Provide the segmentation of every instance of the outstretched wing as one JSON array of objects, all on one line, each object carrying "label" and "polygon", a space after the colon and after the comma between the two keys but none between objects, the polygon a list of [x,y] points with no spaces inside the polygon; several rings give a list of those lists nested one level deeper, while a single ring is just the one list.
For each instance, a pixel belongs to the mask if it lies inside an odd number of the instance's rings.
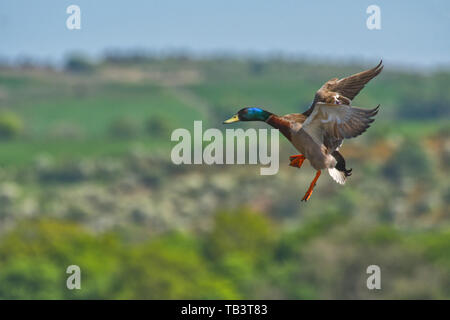
[{"label": "outstretched wing", "polygon": [[381,72],[383,68],[382,61],[381,61],[377,66],[373,68],[353,75],[339,80],[330,80],[325,84],[326,90],[333,91],[338,93],[346,97],[352,101],[358,93],[362,90],[367,83]]},{"label": "outstretched wing", "polygon": [[353,138],[365,132],[370,125],[374,121],[373,117],[378,113],[379,106],[373,109],[364,109],[347,105],[343,105],[327,104],[319,102],[312,113],[303,124],[302,129],[310,135],[317,144],[325,144],[330,151],[334,150],[339,147],[343,139]]},{"label": "outstretched wing", "polygon": [[368,82],[379,74],[383,70],[382,59],[377,66],[373,68],[353,75],[342,79],[335,78],[328,81],[316,92],[314,100],[311,106],[304,114],[308,116],[312,113],[315,105],[320,102],[325,103],[330,103],[330,96],[340,95],[351,101],[364,87]]}]

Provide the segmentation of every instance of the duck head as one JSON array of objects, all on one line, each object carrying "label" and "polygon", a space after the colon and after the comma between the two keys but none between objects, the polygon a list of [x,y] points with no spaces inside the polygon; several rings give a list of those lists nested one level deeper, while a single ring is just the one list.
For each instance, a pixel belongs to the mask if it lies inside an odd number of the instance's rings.
[{"label": "duck head", "polygon": [[269,112],[264,110],[257,107],[247,107],[242,109],[237,113],[229,119],[224,121],[225,122],[222,123],[227,124],[240,121],[265,121],[273,114]]}]

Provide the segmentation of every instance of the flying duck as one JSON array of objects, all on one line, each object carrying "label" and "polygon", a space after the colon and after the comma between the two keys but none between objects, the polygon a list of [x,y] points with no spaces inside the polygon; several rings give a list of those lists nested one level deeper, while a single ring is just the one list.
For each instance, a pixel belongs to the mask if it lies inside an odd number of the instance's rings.
[{"label": "flying duck", "polygon": [[347,170],[344,158],[339,151],[344,139],[353,138],[360,135],[368,129],[379,109],[379,105],[372,109],[364,109],[352,106],[351,102],[367,83],[383,70],[382,60],[376,67],[341,79],[334,78],[326,82],[316,93],[313,101],[309,109],[302,113],[296,113],[279,116],[257,107],[245,107],[232,117],[223,123],[227,124],[239,121],[263,121],[280,131],[301,154],[290,156],[290,166],[300,168],[306,158],[317,172],[302,200],[308,201],[322,170],[327,169],[331,177],[339,184],[344,184],[351,173],[352,169]]}]

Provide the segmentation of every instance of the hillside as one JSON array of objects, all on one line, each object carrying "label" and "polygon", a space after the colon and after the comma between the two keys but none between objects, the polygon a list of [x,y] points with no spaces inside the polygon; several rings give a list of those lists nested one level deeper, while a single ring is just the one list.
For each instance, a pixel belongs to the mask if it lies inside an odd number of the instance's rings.
[{"label": "hillside", "polygon": [[[280,171],[276,176],[259,176],[259,166],[176,166],[170,162],[171,132],[180,127],[192,130],[193,120],[204,120],[204,127],[224,128],[222,121],[244,106],[259,106],[279,114],[306,111],[316,90],[328,79],[352,74],[369,66],[323,64],[319,62],[222,58],[200,59],[108,56],[96,64],[74,56],[62,70],[32,66],[0,67],[0,280],[0,298],[201,298],[450,298],[449,246],[450,222],[450,188],[448,176],[450,159],[450,71],[428,73],[408,72],[388,67],[359,94],[353,105],[369,108],[381,103],[381,109],[372,127],[361,137],[345,142],[342,151],[353,174],[344,187],[335,184],[328,176],[321,178],[311,199],[307,204],[299,202],[315,172],[308,163],[298,170],[288,166],[288,157],[295,151],[285,140],[281,140]],[[56,288],[63,275],[57,266],[74,261],[84,265],[93,277],[85,285],[88,289],[76,294]],[[389,274],[384,291],[375,297],[365,290],[365,267],[372,263],[381,264]],[[241,124],[244,129],[254,124]]]}]

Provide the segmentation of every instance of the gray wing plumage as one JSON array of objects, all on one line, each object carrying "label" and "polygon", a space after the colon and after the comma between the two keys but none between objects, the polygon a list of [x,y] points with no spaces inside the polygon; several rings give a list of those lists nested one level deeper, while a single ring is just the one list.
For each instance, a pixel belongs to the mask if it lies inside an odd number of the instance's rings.
[{"label": "gray wing plumage", "polygon": [[311,114],[314,109],[315,105],[320,102],[325,103],[330,102],[330,96],[333,96],[337,94],[342,96],[349,100],[346,104],[350,104],[349,102],[354,99],[359,92],[364,88],[366,84],[380,73],[383,70],[382,59],[379,64],[375,67],[370,69],[350,76],[342,79],[335,78],[328,81],[316,92],[313,102],[309,109],[303,113],[307,116]]},{"label": "gray wing plumage", "polygon": [[367,130],[372,122],[374,121],[373,117],[378,113],[379,106],[372,109],[365,109],[344,105],[325,104],[319,102],[312,113],[303,124],[302,129],[306,131],[314,140],[318,144],[323,144],[331,151],[338,149],[344,139],[352,138],[358,136]]},{"label": "gray wing plumage", "polygon": [[331,80],[326,83],[323,88],[326,90],[336,92],[346,97],[352,101],[356,96],[364,87],[368,82],[379,74],[383,69],[382,61],[381,61],[377,66],[373,68],[353,75],[339,80]]}]

